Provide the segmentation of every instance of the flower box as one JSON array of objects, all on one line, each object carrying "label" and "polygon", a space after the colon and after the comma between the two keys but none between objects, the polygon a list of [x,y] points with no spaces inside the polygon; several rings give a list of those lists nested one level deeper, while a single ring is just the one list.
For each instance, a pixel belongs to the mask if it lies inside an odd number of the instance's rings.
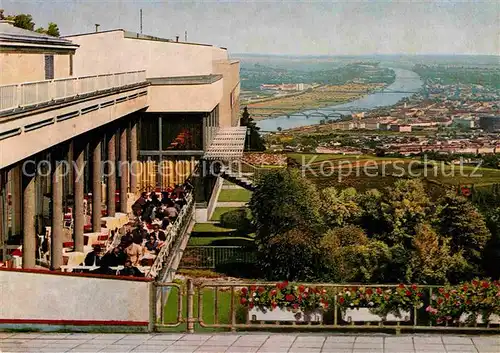
[{"label": "flower box", "polygon": [[[500,324],[500,315],[496,314],[492,314],[489,316],[489,320],[488,323],[491,324]],[[469,313],[464,313],[460,316],[459,321],[461,323],[466,323],[468,318],[471,314]],[[476,319],[476,323],[480,324],[484,324],[482,314],[478,314]]]},{"label": "flower box", "polygon": [[387,314],[385,318],[376,314],[371,313],[369,308],[357,308],[349,309],[349,308],[342,312],[342,319],[347,322],[406,322],[411,320],[411,316],[409,311],[399,310],[399,317],[391,313]]},{"label": "flower box", "polygon": [[254,307],[248,310],[248,316],[250,321],[281,321],[304,322],[323,322],[323,311],[319,309],[307,312],[297,311],[290,311],[285,308],[276,308],[272,310],[265,307],[262,308],[258,307]]}]

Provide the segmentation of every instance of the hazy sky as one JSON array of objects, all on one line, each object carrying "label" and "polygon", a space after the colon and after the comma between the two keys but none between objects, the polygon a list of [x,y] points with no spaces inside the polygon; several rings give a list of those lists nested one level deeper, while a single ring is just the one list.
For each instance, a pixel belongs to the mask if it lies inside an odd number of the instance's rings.
[{"label": "hazy sky", "polygon": [[184,37],[184,31],[188,30],[188,40],[227,47],[233,53],[308,54],[390,54],[399,53],[422,54],[444,54],[451,53],[500,55],[500,0],[484,1],[378,1],[318,1],[314,0],[286,1],[255,0],[251,1],[214,1],[200,0],[196,1],[100,0],[43,0],[0,0],[0,8],[4,8],[6,13],[32,13],[37,25],[45,26],[50,21],[57,22],[63,35],[93,31],[95,22],[101,24],[100,30],[123,28],[127,30],[139,32],[139,9],[143,9],[144,22],[143,33],[167,38]]}]

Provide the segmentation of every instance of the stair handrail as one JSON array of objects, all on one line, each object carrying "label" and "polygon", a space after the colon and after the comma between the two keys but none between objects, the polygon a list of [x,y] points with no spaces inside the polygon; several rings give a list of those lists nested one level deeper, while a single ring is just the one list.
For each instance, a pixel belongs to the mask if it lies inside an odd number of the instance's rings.
[{"label": "stair handrail", "polygon": [[193,198],[193,194],[191,193],[186,196],[186,203],[180,212],[177,218],[170,229],[168,230],[166,235],[166,239],[162,247],[148,273],[147,272],[147,277],[156,278],[159,274],[163,267],[163,265],[167,260],[170,253],[173,245],[183,227],[184,219],[189,217],[188,214],[192,213]]}]

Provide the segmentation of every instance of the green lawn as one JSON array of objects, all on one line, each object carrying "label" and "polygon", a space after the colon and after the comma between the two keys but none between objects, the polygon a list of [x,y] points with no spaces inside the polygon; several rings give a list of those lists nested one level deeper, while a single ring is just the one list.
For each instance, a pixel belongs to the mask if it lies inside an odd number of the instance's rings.
[{"label": "green lawn", "polygon": [[253,240],[250,235],[249,237],[218,236],[214,237],[210,236],[205,237],[203,236],[194,236],[189,238],[188,246],[245,246],[253,244]]},{"label": "green lawn", "polygon": [[218,200],[218,202],[247,202],[250,200],[251,196],[251,192],[245,189],[223,189],[220,193]]},{"label": "green lawn", "polygon": [[220,226],[219,224],[207,223],[196,223],[193,228],[192,232],[198,233],[228,233],[234,231],[234,229],[225,228]]},{"label": "green lawn", "polygon": [[[221,215],[227,212],[239,209],[242,207],[217,207],[214,211],[214,212],[210,220],[213,221],[220,221]],[[248,217],[251,217],[251,213],[249,209],[247,209],[247,213]]]}]

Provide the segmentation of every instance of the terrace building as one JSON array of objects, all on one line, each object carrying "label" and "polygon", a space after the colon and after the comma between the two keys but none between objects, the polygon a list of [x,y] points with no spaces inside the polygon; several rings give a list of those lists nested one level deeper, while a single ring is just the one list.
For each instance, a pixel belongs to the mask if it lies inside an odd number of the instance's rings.
[{"label": "terrace building", "polygon": [[[0,261],[4,262],[14,253],[22,254],[17,264],[27,269],[43,266],[58,270],[73,259],[66,248],[74,248],[74,253],[85,253],[93,243],[124,225],[132,202],[140,191],[152,191],[180,184],[194,173],[201,160],[214,159],[224,161],[242,156],[246,130],[239,127],[239,62],[231,60],[226,49],[204,44],[185,43],[119,30],[82,34],[56,38],[17,28],[8,21],[0,21],[0,158]],[[196,178],[196,206],[206,210],[216,183],[213,177]],[[66,169],[62,162],[74,167]]]}]

